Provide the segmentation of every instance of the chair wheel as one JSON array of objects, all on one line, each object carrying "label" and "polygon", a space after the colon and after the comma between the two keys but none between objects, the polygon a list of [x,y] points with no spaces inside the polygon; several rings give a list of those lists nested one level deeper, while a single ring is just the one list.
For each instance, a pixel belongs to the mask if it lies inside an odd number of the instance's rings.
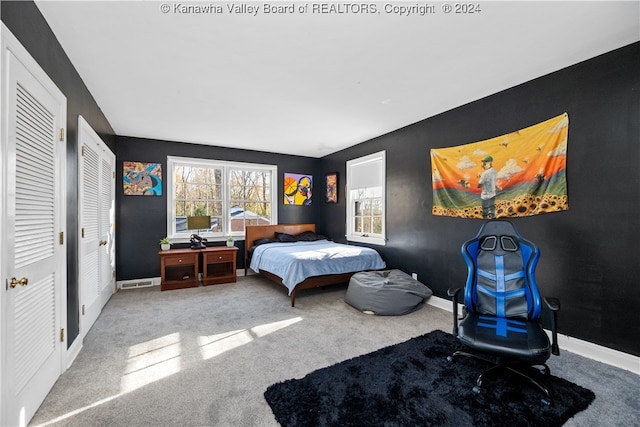
[{"label": "chair wheel", "polygon": [[480,394],[481,390],[482,389],[478,386],[474,386],[472,389],[473,392],[477,394]]},{"label": "chair wheel", "polygon": [[547,407],[551,405],[551,401],[550,400],[546,398],[542,398],[541,401],[541,402],[544,406],[548,406]]},{"label": "chair wheel", "polygon": [[451,356],[447,356],[447,358],[446,358],[448,362],[452,362],[453,361],[453,357]]}]

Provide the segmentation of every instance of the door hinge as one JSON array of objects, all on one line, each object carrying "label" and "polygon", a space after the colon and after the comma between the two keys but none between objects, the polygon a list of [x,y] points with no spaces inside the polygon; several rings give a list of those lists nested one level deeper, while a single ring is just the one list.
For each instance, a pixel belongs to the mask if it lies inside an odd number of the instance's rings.
[{"label": "door hinge", "polygon": [[59,235],[59,243],[60,245],[64,245],[64,232],[60,232]]},{"label": "door hinge", "polygon": [[83,145],[81,149],[81,156],[84,157],[85,153],[85,146]]},{"label": "door hinge", "polygon": [[115,180],[116,175],[115,171],[112,171],[112,176]]},{"label": "door hinge", "polygon": [[81,228],[81,237],[83,238],[85,237],[84,228]]},{"label": "door hinge", "polygon": [[85,306],[83,303],[82,308],[82,315],[85,315]]},{"label": "door hinge", "polygon": [[63,342],[64,342],[65,336],[65,331],[63,327],[60,332],[60,341]]},{"label": "door hinge", "polygon": [[59,137],[59,141],[64,141],[65,135],[65,130],[64,128],[60,128]]}]

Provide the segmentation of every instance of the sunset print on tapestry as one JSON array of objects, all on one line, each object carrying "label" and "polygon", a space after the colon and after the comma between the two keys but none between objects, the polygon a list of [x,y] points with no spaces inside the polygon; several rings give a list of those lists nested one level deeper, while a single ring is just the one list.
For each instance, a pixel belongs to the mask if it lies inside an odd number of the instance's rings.
[{"label": "sunset print on tapestry", "polygon": [[432,213],[436,215],[469,218],[493,218],[527,216],[568,210],[566,175],[566,162],[569,119],[566,113],[541,123],[509,134],[478,142],[452,147],[431,150],[433,201]]}]

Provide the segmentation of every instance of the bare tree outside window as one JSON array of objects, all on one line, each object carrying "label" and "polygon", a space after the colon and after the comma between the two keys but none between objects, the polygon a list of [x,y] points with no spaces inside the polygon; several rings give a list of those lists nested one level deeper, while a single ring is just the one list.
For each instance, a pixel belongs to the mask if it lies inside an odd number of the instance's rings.
[{"label": "bare tree outside window", "polygon": [[[264,225],[275,223],[274,200],[273,186],[275,185],[277,168],[275,166],[213,161],[201,159],[185,159],[170,156],[168,165],[172,171],[172,179],[173,193],[169,192],[171,220],[173,231],[169,226],[167,234],[186,235],[193,233],[222,236],[243,234],[246,226],[255,224]],[[208,230],[187,230],[186,219],[190,216],[209,216],[212,224]]]},{"label": "bare tree outside window", "polygon": [[244,232],[246,225],[263,225],[270,224],[271,210],[271,172],[260,170],[231,169],[230,188],[230,201],[232,208],[231,215],[229,219],[229,229],[233,232],[241,231]]},{"label": "bare tree outside window", "polygon": [[382,151],[347,161],[347,240],[371,244],[386,245],[385,229],[385,203],[386,181],[385,175],[386,165],[386,153]]},{"label": "bare tree outside window", "polygon": [[354,205],[354,232],[367,235],[372,234],[380,234],[382,231],[382,224],[383,216],[381,187],[353,190],[352,198]]}]

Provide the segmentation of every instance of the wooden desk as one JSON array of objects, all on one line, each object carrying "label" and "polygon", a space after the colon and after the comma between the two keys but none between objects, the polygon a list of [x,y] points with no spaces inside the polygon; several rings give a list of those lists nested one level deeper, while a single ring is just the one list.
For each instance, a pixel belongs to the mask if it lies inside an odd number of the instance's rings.
[{"label": "wooden desk", "polygon": [[226,283],[236,282],[236,261],[238,248],[234,247],[220,246],[209,247],[200,251],[203,257],[202,265],[203,275],[203,286]]},{"label": "wooden desk", "polygon": [[199,266],[199,250],[185,249],[171,249],[173,250],[160,251],[159,254],[161,258],[161,291],[167,290],[180,289],[199,286],[198,278]]}]

